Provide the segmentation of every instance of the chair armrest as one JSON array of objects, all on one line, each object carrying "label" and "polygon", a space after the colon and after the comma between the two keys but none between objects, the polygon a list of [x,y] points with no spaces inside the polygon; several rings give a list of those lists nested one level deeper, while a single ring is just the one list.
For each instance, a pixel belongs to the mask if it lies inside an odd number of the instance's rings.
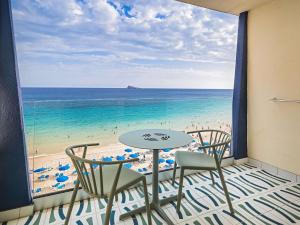
[{"label": "chair armrest", "polygon": [[101,144],[97,143],[89,143],[85,144],[75,145],[68,147],[68,149],[78,148],[85,147],[95,146],[99,146]]},{"label": "chair armrest", "polygon": [[134,159],[129,159],[117,161],[106,162],[102,161],[101,162],[102,165],[108,165],[121,164],[134,162],[139,161],[139,158],[132,158]]}]

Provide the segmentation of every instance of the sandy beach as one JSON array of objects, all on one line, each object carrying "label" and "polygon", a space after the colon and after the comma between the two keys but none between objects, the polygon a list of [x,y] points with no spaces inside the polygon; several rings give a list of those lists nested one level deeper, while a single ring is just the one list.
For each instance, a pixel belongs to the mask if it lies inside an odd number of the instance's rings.
[{"label": "sandy beach", "polygon": [[[70,160],[67,156],[64,151],[57,153],[44,153],[33,155],[28,157],[30,171],[30,175],[35,196],[58,191],[70,188],[72,188],[77,177],[75,170]],[[88,149],[87,158],[96,160],[100,160],[104,157],[112,157],[112,160],[116,160],[116,156],[125,156],[125,158],[129,158],[131,153],[139,153],[139,162],[133,163],[131,169],[144,173],[148,173],[152,171],[152,154],[151,150],[146,150],[131,148],[132,152],[129,153],[124,150],[129,147],[115,141],[113,144],[100,145],[95,147],[91,147]],[[186,127],[186,132],[192,130],[212,128],[219,129],[229,132],[231,129],[229,123],[221,122],[214,126],[198,127],[196,123]],[[172,150],[168,152],[161,151],[160,158],[167,159],[174,159],[175,150],[191,150],[191,146],[182,148]],[[160,164],[160,170],[162,170],[173,167],[174,165],[164,162]],[[66,176],[69,178],[64,182],[57,182],[56,179],[60,176]],[[44,168],[44,171],[38,172],[32,172],[40,168]],[[59,168],[64,166],[69,167],[67,170],[60,170]],[[88,142],[92,144],[96,142]],[[87,143],[86,141],[81,143]]]}]

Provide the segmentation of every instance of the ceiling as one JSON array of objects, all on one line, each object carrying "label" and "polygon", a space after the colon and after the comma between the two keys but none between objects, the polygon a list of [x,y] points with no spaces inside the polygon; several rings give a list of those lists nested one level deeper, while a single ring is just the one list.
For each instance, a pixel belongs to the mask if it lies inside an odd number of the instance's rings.
[{"label": "ceiling", "polygon": [[222,12],[233,14],[238,16],[241,12],[248,11],[268,2],[274,1],[272,0],[177,0],[183,2],[202,7]]}]

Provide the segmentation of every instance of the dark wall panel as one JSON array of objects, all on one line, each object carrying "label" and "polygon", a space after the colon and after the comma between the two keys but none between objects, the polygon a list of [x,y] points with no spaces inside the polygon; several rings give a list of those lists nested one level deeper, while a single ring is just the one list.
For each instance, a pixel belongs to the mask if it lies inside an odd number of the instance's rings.
[{"label": "dark wall panel", "polygon": [[21,94],[19,84],[18,71],[15,51],[10,0],[1,0],[0,3],[0,211],[6,210],[30,204],[32,202],[32,198],[30,192],[26,149],[24,135],[23,117],[21,103]]},{"label": "dark wall panel", "polygon": [[244,12],[239,15],[238,38],[237,42],[236,65],[235,70],[234,89],[233,94],[232,125],[232,147],[233,155],[235,159],[241,159],[247,157],[247,24],[248,12]]}]

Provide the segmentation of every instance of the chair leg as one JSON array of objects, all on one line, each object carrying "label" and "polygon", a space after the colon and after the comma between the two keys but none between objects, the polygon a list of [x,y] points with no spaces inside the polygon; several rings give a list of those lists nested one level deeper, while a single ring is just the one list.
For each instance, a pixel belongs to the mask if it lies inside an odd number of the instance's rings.
[{"label": "chair leg", "polygon": [[172,185],[174,186],[176,174],[177,164],[175,161],[174,165],[173,172]]},{"label": "chair leg", "polygon": [[177,201],[177,208],[176,206],[177,211],[180,211],[180,208],[182,196],[183,180],[184,174],[184,170],[181,166],[180,175],[179,188],[178,192]]},{"label": "chair leg", "polygon": [[212,181],[212,184],[215,185],[215,183],[214,176],[212,171],[208,171],[210,172],[210,176]]},{"label": "chair leg", "polygon": [[226,183],[225,184],[225,180],[221,169],[220,166],[217,167],[219,175],[222,185],[226,198],[229,208],[231,214],[234,215],[234,209],[233,209],[229,194]]},{"label": "chair leg", "polygon": [[152,225],[151,210],[149,200],[148,192],[147,187],[146,180],[145,176],[142,181],[143,182],[144,192],[145,201],[147,216],[148,221],[148,225]]},{"label": "chair leg", "polygon": [[68,210],[65,221],[64,225],[68,225],[70,218],[71,214],[74,204],[78,190],[80,182],[79,181],[78,179],[77,181],[73,191],[70,204]]},{"label": "chair leg", "polygon": [[104,225],[109,225],[111,212],[112,207],[114,198],[115,197],[115,193],[110,193],[109,196],[108,204],[107,204],[105,216],[105,220]]}]

